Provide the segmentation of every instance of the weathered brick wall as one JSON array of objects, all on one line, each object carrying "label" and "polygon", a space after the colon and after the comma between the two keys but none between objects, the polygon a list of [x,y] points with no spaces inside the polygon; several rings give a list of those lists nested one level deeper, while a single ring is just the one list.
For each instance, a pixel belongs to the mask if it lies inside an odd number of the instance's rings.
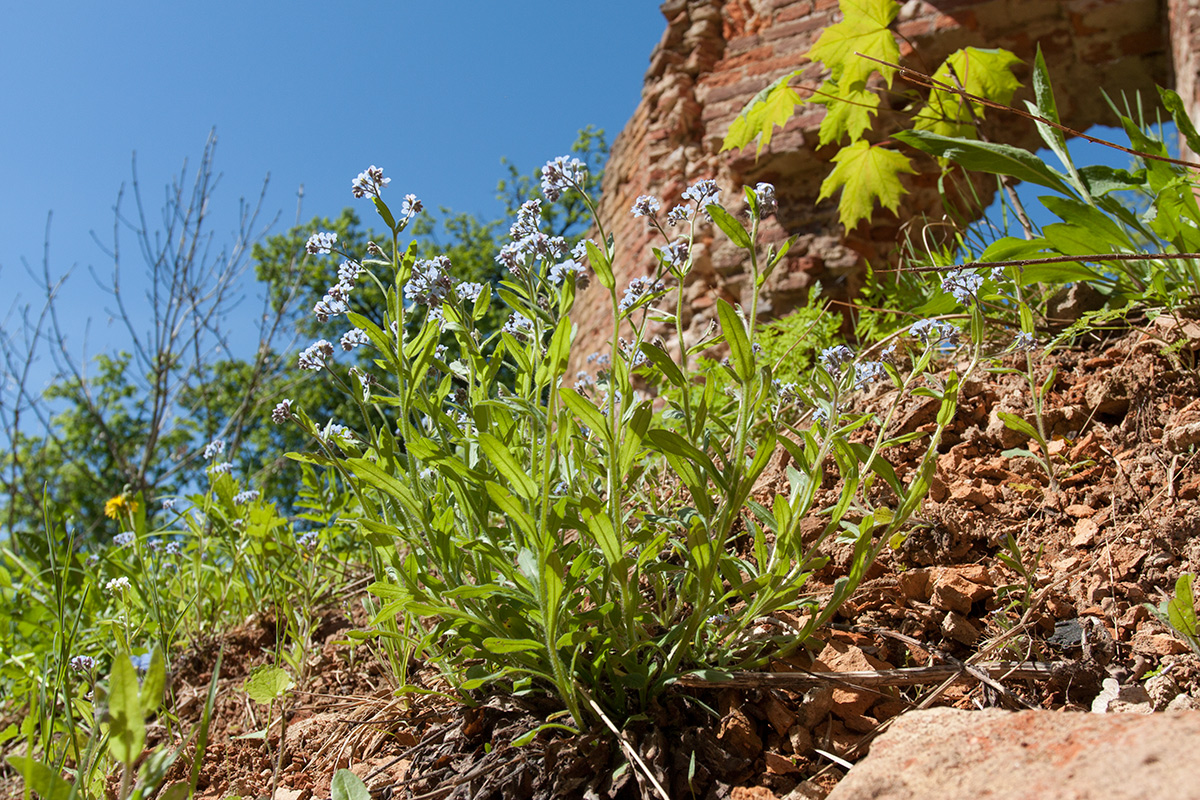
[{"label": "weathered brick wall", "polygon": [[[665,243],[628,210],[640,194],[660,197],[664,211],[679,201],[682,190],[698,179],[715,177],[731,210],[740,208],[740,186],[766,180],[777,185],[780,213],[764,227],[766,242],[800,233],[800,240],[766,285],[759,307],[766,316],[782,314],[796,306],[816,279],[832,293],[849,292],[867,259],[876,264],[892,255],[907,222],[924,215],[940,217],[943,211],[932,162],[926,161],[927,172],[904,179],[910,189],[898,217],[884,211],[847,234],[838,223],[834,201],[815,202],[836,146],[817,147],[822,106],[803,108],[755,160],[754,145],[739,153],[719,153],[727,128],[750,98],[776,78],[805,64],[804,56],[824,27],[840,19],[836,0],[668,0],[660,6],[668,25],[651,58],[638,108],[615,142],[605,177],[601,221],[618,242],[618,290],[634,277],[654,273],[655,263],[650,248]],[[905,38],[901,56],[905,64],[929,73],[950,53],[964,46],[1003,47],[1030,61],[1040,42],[1053,79],[1063,122],[1078,129],[1113,120],[1100,92],[1102,86],[1113,96],[1140,89],[1150,99],[1155,84],[1175,86],[1188,103],[1197,106],[1197,60],[1200,47],[1200,0],[907,0],[893,26]],[[715,315],[715,298],[743,302],[750,290],[740,252],[708,230],[699,237],[695,268],[685,289],[686,339],[698,337]],[[609,307],[601,290],[583,294],[574,316],[580,327],[581,353],[601,349],[609,333]],[[989,134],[995,139],[1035,148],[1038,143],[1032,123],[992,111],[988,116]],[[907,102],[899,93],[890,101],[896,110]],[[880,119],[885,127],[890,115],[886,100]],[[898,92],[912,88],[896,80]],[[814,64],[811,84],[820,79]],[[1027,87],[1016,101],[1031,96]]]}]

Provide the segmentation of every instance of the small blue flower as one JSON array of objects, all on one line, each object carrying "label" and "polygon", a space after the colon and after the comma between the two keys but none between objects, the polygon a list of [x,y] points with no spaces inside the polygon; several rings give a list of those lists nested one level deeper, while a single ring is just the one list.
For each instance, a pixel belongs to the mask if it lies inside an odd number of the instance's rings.
[{"label": "small blue flower", "polygon": [[910,328],[911,335],[921,339],[927,346],[937,344],[944,341],[954,341],[960,330],[947,321],[925,319],[913,324]]},{"label": "small blue flower", "polygon": [[860,389],[873,382],[885,376],[886,372],[882,362],[865,362],[856,365],[856,379],[855,388]]},{"label": "small blue flower", "polygon": [[975,302],[977,293],[983,281],[982,277],[975,273],[968,273],[961,269],[954,269],[947,274],[942,283],[943,291],[951,293],[959,303],[968,306]]},{"label": "small blue flower", "polygon": [[631,209],[631,213],[635,218],[640,217],[653,217],[659,210],[661,206],[658,199],[649,195],[641,195],[637,199]]},{"label": "small blue flower", "polygon": [[151,665],[152,657],[148,652],[144,654],[136,655],[131,655],[130,659],[133,665],[139,674],[145,674]]},{"label": "small blue flower", "polygon": [[125,547],[132,543],[136,538],[136,533],[132,531],[126,531],[118,534],[113,537],[113,544],[118,547]]},{"label": "small blue flower", "polygon": [[831,374],[838,372],[843,364],[851,362],[854,357],[853,352],[846,345],[836,345],[824,349],[820,354],[819,358],[827,372]]},{"label": "small blue flower", "polygon": [[258,499],[260,495],[259,490],[246,490],[234,495],[233,502],[238,505],[252,502]]},{"label": "small blue flower", "polygon": [[95,667],[95,659],[89,656],[80,655],[74,657],[69,661],[69,665],[72,670],[78,673],[91,673]]},{"label": "small blue flower", "polygon": [[1012,346],[1015,351],[1029,351],[1036,350],[1038,346],[1034,334],[1032,333],[1021,332],[1016,335]]},{"label": "small blue flower", "polygon": [[316,232],[310,236],[306,244],[306,252],[310,254],[329,254],[336,243],[337,239],[337,234],[333,232]]},{"label": "small blue flower", "polygon": [[755,194],[758,207],[759,220],[765,219],[777,212],[777,203],[775,191],[775,187],[769,183],[759,182],[755,188]]},{"label": "small blue flower", "polygon": [[225,443],[222,439],[218,438],[209,443],[205,448],[203,452],[203,458],[207,460],[224,453],[225,447]]},{"label": "small blue flower", "polygon": [[542,170],[541,184],[542,192],[551,203],[557,201],[562,193],[571,188],[582,189],[587,180],[587,166],[579,158],[571,158],[564,155],[556,158],[546,163]]}]

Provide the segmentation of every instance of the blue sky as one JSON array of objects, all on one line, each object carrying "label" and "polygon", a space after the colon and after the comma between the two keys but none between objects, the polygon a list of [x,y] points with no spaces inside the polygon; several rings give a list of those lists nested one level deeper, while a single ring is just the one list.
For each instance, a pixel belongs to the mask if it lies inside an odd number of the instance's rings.
[{"label": "blue sky", "polygon": [[283,231],[295,220],[297,187],[304,185],[303,220],[351,206],[350,179],[371,163],[384,168],[397,195],[413,191],[428,205],[492,216],[500,210],[493,194],[504,156],[527,172],[569,148],[578,130],[592,123],[614,137],[635,109],[651,52],[666,26],[654,0],[511,0],[507,2],[250,2],[70,2],[13,4],[5,12],[5,45],[0,50],[0,97],[6,112],[0,135],[0,277],[5,289],[0,317],[6,323],[14,294],[36,304],[36,290],[25,276],[22,257],[40,269],[47,212],[53,211],[49,257],[54,273],[76,268],[65,299],[75,321],[90,314],[89,353],[122,338],[103,310],[87,267],[105,277],[112,267],[89,233],[111,242],[116,191],[130,180],[130,154],[137,152],[139,178],[149,213],[157,214],[166,184],[178,174],[186,156],[195,165],[211,127],[217,130],[216,169],[223,175],[213,203],[217,243],[231,241],[239,197],[256,198],[269,172],[266,219],[283,214],[273,231]]}]

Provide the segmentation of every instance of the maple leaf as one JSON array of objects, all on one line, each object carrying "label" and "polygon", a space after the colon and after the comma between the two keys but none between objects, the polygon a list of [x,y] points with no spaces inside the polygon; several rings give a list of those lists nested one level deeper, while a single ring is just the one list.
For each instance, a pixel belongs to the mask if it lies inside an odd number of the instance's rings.
[{"label": "maple leaf", "polygon": [[893,0],[839,0],[844,21],[826,28],[808,53],[810,59],[822,61],[831,71],[838,84],[849,89],[862,88],[873,71],[882,73],[890,88],[895,69],[857,55],[866,55],[895,64],[899,61],[899,50],[894,36],[888,27],[899,11],[899,5]]},{"label": "maple leaf", "polygon": [[899,179],[900,172],[916,173],[908,159],[902,154],[879,145],[872,146],[863,139],[840,150],[833,160],[836,166],[821,185],[818,202],[830,196],[841,187],[842,193],[839,203],[839,219],[848,231],[860,221],[869,218],[876,202],[895,213],[904,190]]},{"label": "maple leaf", "polygon": [[795,107],[804,102],[798,93],[787,85],[790,81],[801,74],[803,70],[797,70],[779,78],[752,98],[731,125],[722,145],[722,151],[744,147],[757,136],[760,140],[756,152],[756,158],[770,141],[775,126],[783,127],[795,112]]},{"label": "maple leaf", "polygon": [[[948,85],[961,88],[968,93],[1006,105],[1010,103],[1014,93],[1021,85],[1012,72],[1012,67],[1022,62],[1015,55],[1005,50],[968,47],[951,54],[933,75],[935,80]],[[952,137],[976,138],[971,119],[983,117],[985,108],[981,103],[967,100],[957,93],[934,88],[928,102],[914,118],[914,128]]]},{"label": "maple leaf", "polygon": [[819,90],[814,102],[826,105],[827,110],[820,127],[820,146],[840,140],[847,133],[852,141],[860,139],[864,131],[872,126],[872,116],[876,113],[880,100],[876,93],[865,88],[851,89],[844,89],[827,81]]}]

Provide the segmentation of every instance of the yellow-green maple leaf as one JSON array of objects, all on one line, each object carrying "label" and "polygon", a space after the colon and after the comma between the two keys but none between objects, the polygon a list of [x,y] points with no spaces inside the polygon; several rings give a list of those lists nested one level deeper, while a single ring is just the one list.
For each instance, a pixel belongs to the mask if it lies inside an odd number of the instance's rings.
[{"label": "yellow-green maple leaf", "polygon": [[813,101],[826,105],[827,110],[820,127],[820,146],[840,140],[843,135],[848,134],[852,142],[860,139],[864,131],[872,127],[872,117],[876,113],[880,100],[875,92],[862,88],[842,91],[828,80],[819,90]]},{"label": "yellow-green maple leaf", "polygon": [[[982,49],[969,47],[957,51],[948,57],[934,74],[934,79],[949,86],[960,87],[968,93],[1006,105],[1010,103],[1014,93],[1021,85],[1012,72],[1012,68],[1022,62],[1013,53],[1000,49]],[[934,88],[928,102],[914,118],[914,128],[952,137],[974,138],[973,117],[983,118],[985,108],[981,103],[967,100],[957,93]]]},{"label": "yellow-green maple leaf", "polygon": [[756,152],[756,158],[770,141],[775,126],[783,127],[794,113],[795,107],[804,101],[787,83],[802,73],[800,69],[778,79],[753,97],[730,126],[722,146],[722,151],[744,147],[757,136],[760,140]]},{"label": "yellow-green maple leaf", "polygon": [[869,219],[876,202],[895,213],[903,190],[899,178],[900,172],[916,173],[909,161],[904,155],[879,145],[872,146],[863,139],[840,150],[833,160],[836,166],[822,184],[818,201],[829,197],[841,187],[842,193],[839,203],[840,222],[850,231],[860,220]]},{"label": "yellow-green maple leaf", "polygon": [[899,51],[894,35],[887,27],[899,12],[899,5],[893,0],[839,0],[844,21],[826,28],[808,53],[810,59],[822,61],[830,70],[837,84],[847,90],[861,89],[872,72],[880,71],[890,88],[895,69],[864,58],[860,54],[867,55],[894,64],[899,62]]}]

